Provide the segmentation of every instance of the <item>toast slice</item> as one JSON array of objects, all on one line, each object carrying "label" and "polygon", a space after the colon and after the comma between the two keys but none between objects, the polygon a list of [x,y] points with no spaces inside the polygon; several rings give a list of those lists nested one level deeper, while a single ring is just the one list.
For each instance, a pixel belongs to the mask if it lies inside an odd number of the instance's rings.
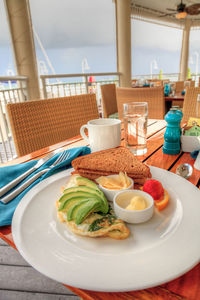
[{"label": "toast slice", "polygon": [[115,174],[121,172],[127,173],[127,175],[133,178],[143,179],[151,177],[150,168],[137,159],[131,152],[131,151],[124,147],[118,147],[116,148],[108,149],[83,156],[79,157],[72,161],[72,165],[76,172],[84,174],[90,174],[94,176],[98,174],[98,176]]},{"label": "toast slice", "polygon": [[[112,172],[104,174],[94,173],[96,174],[92,173],[84,172],[80,169],[77,171],[72,172],[72,174],[79,174],[81,176],[89,179],[95,181],[95,179],[96,179],[102,176],[106,176],[115,174],[117,173],[110,173]],[[134,184],[143,185],[150,176],[149,177],[137,178],[132,175],[132,174],[128,174],[126,175],[130,177],[134,180]]]}]

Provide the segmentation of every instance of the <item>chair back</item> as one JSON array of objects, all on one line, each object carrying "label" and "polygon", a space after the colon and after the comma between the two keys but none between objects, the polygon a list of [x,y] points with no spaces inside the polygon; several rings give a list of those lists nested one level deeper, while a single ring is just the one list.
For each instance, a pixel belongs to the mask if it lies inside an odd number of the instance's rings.
[{"label": "chair back", "polygon": [[175,92],[177,93],[183,91],[184,89],[184,81],[176,81],[175,84],[176,84],[175,88]]},{"label": "chair back", "polygon": [[95,94],[87,94],[81,95],[67,97],[30,101],[19,103],[7,104],[7,110],[10,124],[17,154],[21,156],[43,148],[80,134],[80,127],[85,124],[90,120],[99,118],[97,107],[96,97]]},{"label": "chair back", "polygon": [[111,115],[117,112],[118,111],[117,107],[116,94],[116,85],[114,84],[104,84],[106,85],[101,85],[101,91],[103,107],[103,112],[104,118],[108,118],[110,114]]},{"label": "chair back", "polygon": [[117,103],[119,115],[119,118],[122,119],[123,117],[123,105],[124,103],[135,102],[147,102],[148,104],[148,117],[152,119],[163,119],[165,114],[165,107],[164,92],[164,88],[162,87],[154,87],[150,88],[118,88],[116,89],[117,99]]},{"label": "chair back", "polygon": [[196,108],[197,104],[197,98],[200,93],[200,87],[188,87],[186,90],[186,91],[183,104],[183,121],[188,121],[189,117],[200,117],[200,116],[197,116]]}]

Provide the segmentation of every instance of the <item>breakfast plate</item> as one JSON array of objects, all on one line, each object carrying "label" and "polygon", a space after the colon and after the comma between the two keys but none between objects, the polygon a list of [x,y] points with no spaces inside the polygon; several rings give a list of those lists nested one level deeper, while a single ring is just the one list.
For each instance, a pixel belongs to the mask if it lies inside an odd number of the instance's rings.
[{"label": "breakfast plate", "polygon": [[163,211],[159,212],[155,209],[152,219],[145,223],[132,225],[128,224],[131,234],[126,240],[115,240],[108,238],[92,238],[78,236],[69,231],[65,224],[61,223],[57,217],[55,203],[60,196],[60,187],[66,184],[72,169],[64,171],[46,179],[29,191],[21,201],[15,211],[12,223],[12,232],[15,244],[25,260],[37,270],[47,276],[62,283],[84,289],[109,292],[137,290],[152,287],[169,281],[185,273],[199,262],[200,254],[200,228],[199,224],[200,214],[200,191],[191,183],[177,175],[165,170],[154,167],[150,167],[153,178],[159,180],[168,192],[171,200],[168,205]]}]

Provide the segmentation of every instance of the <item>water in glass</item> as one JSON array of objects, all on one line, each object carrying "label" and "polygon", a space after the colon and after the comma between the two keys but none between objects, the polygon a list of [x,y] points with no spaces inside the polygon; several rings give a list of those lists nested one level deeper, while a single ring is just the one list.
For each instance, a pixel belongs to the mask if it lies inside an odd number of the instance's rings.
[{"label": "water in glass", "polygon": [[141,113],[137,113],[138,109],[129,109],[127,110],[124,106],[124,120],[125,140],[125,146],[131,150],[135,155],[142,155],[146,153],[147,151],[147,143],[146,139],[147,133],[147,123],[148,115],[147,110],[141,111]]}]

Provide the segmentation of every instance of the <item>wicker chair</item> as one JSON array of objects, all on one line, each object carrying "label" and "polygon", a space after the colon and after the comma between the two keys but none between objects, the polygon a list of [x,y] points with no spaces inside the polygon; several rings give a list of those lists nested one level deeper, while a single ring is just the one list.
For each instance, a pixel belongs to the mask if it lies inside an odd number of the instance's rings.
[{"label": "wicker chair", "polygon": [[200,115],[198,116],[196,114],[196,109],[197,97],[199,93],[200,95],[200,87],[191,87],[186,89],[186,93],[184,98],[183,107],[183,121],[186,121],[190,118],[188,117],[200,117]]},{"label": "wicker chair", "polygon": [[190,84],[189,86],[191,87],[195,87],[195,81],[189,80]]},{"label": "wicker chair", "polygon": [[176,81],[175,84],[176,82],[175,91],[177,93],[178,93],[184,90],[184,81]]},{"label": "wicker chair", "polygon": [[148,104],[148,114],[149,118],[154,119],[163,119],[165,114],[165,107],[164,92],[164,88],[162,87],[155,87],[151,88],[118,88],[116,89],[117,99],[117,103],[119,115],[119,118],[122,119],[123,117],[123,103],[134,102],[147,102]]},{"label": "wicker chair", "polygon": [[80,134],[80,126],[87,123],[90,120],[99,118],[95,94],[87,94],[85,95],[81,95],[59,98],[41,100],[29,101],[21,103],[8,104],[7,109],[10,125],[12,132],[17,154],[21,156],[51,145]]},{"label": "wicker chair", "polygon": [[103,112],[104,118],[108,118],[110,115],[114,114],[118,111],[117,107],[116,94],[116,85],[114,84],[107,84],[105,85],[101,85],[101,91],[103,107]]}]

